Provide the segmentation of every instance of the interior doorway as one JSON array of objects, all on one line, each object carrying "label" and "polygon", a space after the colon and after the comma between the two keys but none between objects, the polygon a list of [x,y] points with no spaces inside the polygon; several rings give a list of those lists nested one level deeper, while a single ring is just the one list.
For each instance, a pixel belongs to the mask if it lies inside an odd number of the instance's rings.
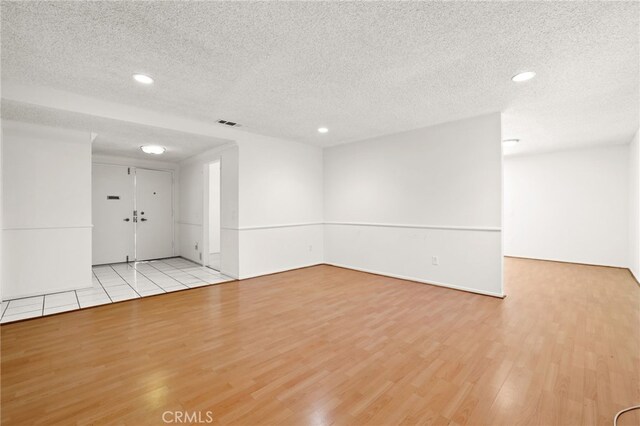
[{"label": "interior doorway", "polygon": [[163,170],[156,170],[108,164],[93,164],[92,173],[92,219],[93,223],[92,242],[92,261],[93,265],[164,258],[174,256],[173,224],[173,176],[171,172]]},{"label": "interior doorway", "polygon": [[207,214],[208,224],[205,237],[207,252],[204,258],[203,264],[215,270],[220,271],[221,263],[221,165],[220,160],[207,164],[208,172],[204,174],[208,177],[208,185],[204,185],[208,190],[208,195],[205,199],[208,208],[204,210]]}]

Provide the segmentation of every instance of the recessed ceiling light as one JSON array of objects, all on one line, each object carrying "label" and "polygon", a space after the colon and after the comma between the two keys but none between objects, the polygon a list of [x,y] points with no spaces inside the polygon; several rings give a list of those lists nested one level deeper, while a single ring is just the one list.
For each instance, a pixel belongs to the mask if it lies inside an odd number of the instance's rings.
[{"label": "recessed ceiling light", "polygon": [[136,81],[143,84],[148,85],[152,84],[155,81],[150,76],[143,74],[134,74],[133,77]]},{"label": "recessed ceiling light", "polygon": [[519,143],[521,141],[518,139],[507,139],[503,140],[503,145],[506,146],[513,146]]},{"label": "recessed ceiling light", "polygon": [[512,77],[512,81],[517,82],[524,82],[529,80],[535,77],[536,73],[532,71],[526,71],[517,74]]},{"label": "recessed ceiling light", "polygon": [[318,127],[318,132],[323,134],[328,132],[329,131],[328,128],[324,127],[320,127],[319,129]]},{"label": "recessed ceiling light", "polygon": [[163,154],[166,150],[164,147],[156,145],[144,145],[146,146],[141,146],[141,150],[144,152],[148,154],[153,154],[158,155]]}]

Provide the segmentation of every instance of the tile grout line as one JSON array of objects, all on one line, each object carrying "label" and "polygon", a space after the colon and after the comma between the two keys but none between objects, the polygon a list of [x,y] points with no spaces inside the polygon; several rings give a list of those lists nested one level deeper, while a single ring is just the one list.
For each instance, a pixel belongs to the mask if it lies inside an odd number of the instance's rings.
[{"label": "tile grout line", "polygon": [[[38,295],[28,296],[7,300],[6,305],[0,314],[0,320],[4,319],[4,317],[12,301],[21,300],[38,297],[42,297],[42,302],[39,313],[39,317],[45,316],[44,312],[45,308],[46,297],[58,294],[73,292],[76,299],[77,306],[74,310],[82,309],[76,289],[49,293]],[[182,282],[170,275],[164,271],[159,269],[149,261],[142,264],[147,264],[155,270],[168,277],[186,289],[196,288]],[[101,265],[99,266],[107,266],[130,288],[141,298],[147,297],[140,294],[113,266],[115,264]],[[174,270],[179,271],[199,280],[205,282],[203,279],[183,269],[165,262],[165,258],[157,261],[160,262]],[[132,267],[135,273],[139,273],[145,278],[151,282],[166,294],[170,293],[152,279],[137,269],[135,262]],[[97,275],[92,266],[92,275],[95,277],[103,291],[107,296],[110,303],[115,303]],[[205,271],[213,275],[218,275],[218,279],[231,278],[211,268],[206,268],[216,272],[215,274]],[[175,259],[180,259],[193,264],[196,267],[201,266],[196,263],[186,259],[177,257]],[[209,286],[223,283],[224,282],[212,283],[206,282],[206,286]],[[148,296],[156,295],[155,293]]]},{"label": "tile grout line", "polygon": [[[152,279],[137,269],[135,263],[147,264],[155,270],[168,277],[183,287],[183,290],[193,289],[198,287],[211,286],[225,283],[234,279],[219,272],[217,274],[221,279],[228,278],[230,280],[214,283],[208,283],[195,287],[191,287],[187,284],[181,282],[164,271],[159,269],[149,262],[135,262],[132,267],[135,272],[140,274],[159,288],[166,294],[173,292],[166,290]],[[43,297],[39,315],[29,317],[24,319],[44,317],[45,303],[47,296],[73,292],[75,296],[77,304],[77,308],[68,311],[71,311],[83,309],[80,304],[77,290],[70,290],[48,293],[40,295],[28,296],[7,300],[5,308],[0,314],[0,321],[3,320],[12,301],[21,300],[39,297]],[[144,296],[139,293],[113,266],[113,264],[99,266],[107,266],[137,294],[141,298],[159,295],[157,294],[152,294]],[[116,303],[113,300],[92,266],[92,275],[95,277],[103,291],[107,295],[110,304]],[[157,260],[173,270],[179,271],[198,279],[202,281],[202,278],[196,276],[182,269],[167,263],[162,260]],[[198,267],[199,265],[187,259],[182,259],[187,262],[192,263]],[[28,311],[31,312],[38,312],[36,311]]]},{"label": "tile grout line", "polygon": [[[145,275],[143,272],[139,271],[134,263],[132,267],[136,273],[139,273],[144,277],[150,281],[157,287],[163,291],[163,292],[168,293],[167,291],[158,284],[152,279]],[[145,296],[140,296],[143,297]]]},{"label": "tile grout line", "polygon": [[43,297],[47,295],[52,295],[66,293],[76,290],[72,289],[71,290],[67,290],[54,292],[49,293],[37,294],[36,295],[20,297],[12,299],[8,299],[7,302],[11,301],[28,299],[31,298],[39,297]]},{"label": "tile grout line", "polygon": [[[178,259],[187,262],[192,263],[195,267],[202,268],[201,270],[205,269],[215,271],[215,275],[216,274],[220,276],[224,276],[221,272],[216,270],[209,267],[203,266],[190,260],[182,258]],[[163,259],[158,261],[169,266],[179,270],[200,279],[200,278],[183,269],[166,262],[167,259]],[[206,271],[202,271],[205,272],[213,274],[211,273],[213,272]]]},{"label": "tile grout line", "polygon": [[[7,304],[12,301],[21,300],[38,297],[43,297],[48,295],[52,295],[66,293],[73,291],[78,291],[75,289],[70,289],[72,290],[67,290],[48,293],[39,294],[14,298],[6,300]],[[173,268],[184,272],[193,276],[193,275],[183,270],[172,265],[166,263],[162,260],[157,260],[164,263]],[[106,290],[93,270],[93,265],[92,267],[92,275],[96,277],[104,291],[106,292]],[[199,265],[189,260],[179,257],[171,257],[170,259],[182,259],[188,262],[190,262],[199,267]],[[111,264],[105,264],[101,265],[96,266],[111,267]],[[223,274],[217,271],[215,272],[222,277],[228,277]],[[149,278],[145,276],[145,277],[153,282],[156,285],[159,285]],[[123,264],[123,262],[112,264],[114,265]],[[196,278],[201,279],[198,277],[194,276]],[[3,316],[4,312],[1,313]],[[179,284],[186,285],[181,283]]]},{"label": "tile grout line", "polygon": [[[42,306],[40,312],[40,316],[42,316],[44,308],[44,295],[39,295],[37,296],[32,296],[16,299],[11,299],[7,301],[7,305],[3,311],[1,317],[0,315],[0,320],[4,319],[5,316],[8,310],[10,302],[14,301],[15,300],[22,300],[24,299],[42,297],[43,299]],[[9,316],[19,315],[31,312],[37,312],[37,310],[33,310],[35,311],[27,311],[16,314],[10,315],[6,315]],[[31,305],[25,305],[21,306],[18,306],[18,308],[28,306],[33,306]],[[34,317],[30,317],[28,318],[32,318]],[[35,306],[37,305],[32,305]]]},{"label": "tile grout line", "polygon": [[[148,280],[154,285],[164,292],[164,293],[168,293],[168,292],[153,280],[137,269],[135,263],[139,263],[138,262],[134,262],[132,266],[131,266],[136,274],[137,273],[138,273]],[[129,283],[123,276],[122,280],[123,278],[128,285]],[[140,295],[140,297],[145,297],[147,296]]]},{"label": "tile grout line", "polygon": [[[181,285],[186,287],[189,288],[191,288],[182,283],[173,277],[167,274],[163,271],[157,268],[150,263],[148,263],[149,265],[150,266],[168,277],[175,281]],[[157,283],[156,285],[158,285]]]},{"label": "tile grout line", "polygon": [[138,296],[138,297],[142,297],[138,292],[137,290],[133,288],[127,280],[118,273],[112,265],[110,265],[111,269],[125,282],[125,284],[129,286]]},{"label": "tile grout line", "polygon": [[3,318],[6,311],[8,307],[10,302],[12,301],[10,300],[8,301],[7,301],[6,305],[3,310],[1,314],[0,315],[0,321]]},{"label": "tile grout line", "polygon": [[[182,269],[167,263],[162,260],[158,261],[176,270],[180,271],[193,277],[201,281],[203,281],[202,278],[196,276]],[[184,284],[182,285],[186,285],[188,284]]]},{"label": "tile grout line", "polygon": [[[217,274],[222,276],[226,276],[221,271],[216,269],[211,266],[207,265],[203,265],[196,262],[190,259],[180,256],[176,256],[174,257],[159,259],[158,260],[164,263],[166,263],[170,266],[174,266],[164,261],[170,260],[177,259],[175,260],[181,261],[188,262],[193,264],[200,268],[209,270],[213,271]],[[174,268],[182,270],[181,268],[174,267]]]},{"label": "tile grout line", "polygon": [[[181,268],[179,268],[168,263],[167,263],[163,260],[159,260],[159,262],[163,263],[166,265],[183,272],[196,278],[200,280],[202,280],[202,278],[196,276],[188,272]],[[223,274],[219,272],[217,272],[217,275],[219,275],[221,279],[223,275]],[[201,266],[194,262],[191,262],[195,265],[199,267]],[[190,262],[192,261],[188,260],[186,261]],[[210,284],[215,284],[213,283],[207,283]]]},{"label": "tile grout line", "polygon": [[[156,262],[160,262],[166,265],[175,270],[181,271],[198,279],[206,284],[194,287],[187,284],[185,284],[163,271],[155,267],[152,263],[152,261],[147,261],[143,264],[147,264],[154,269],[163,274],[182,285],[190,289],[195,288],[214,285],[220,284],[226,282],[234,280],[224,274],[218,273],[221,279],[225,279],[221,277],[229,278],[228,280],[215,283],[211,283],[206,281],[179,268],[167,263],[163,260],[156,260]],[[192,263],[198,267],[198,264],[182,258],[178,258]],[[138,263],[143,263],[142,261]],[[152,280],[154,283],[156,282]]]},{"label": "tile grout line", "polygon": [[113,301],[110,296],[106,290],[95,272],[92,267],[92,272],[94,276],[95,276],[103,290],[109,299],[111,304]]},{"label": "tile grout line", "polygon": [[74,292],[76,298],[78,309],[82,308],[81,307],[79,302],[79,298],[77,294],[77,292],[75,289]]}]

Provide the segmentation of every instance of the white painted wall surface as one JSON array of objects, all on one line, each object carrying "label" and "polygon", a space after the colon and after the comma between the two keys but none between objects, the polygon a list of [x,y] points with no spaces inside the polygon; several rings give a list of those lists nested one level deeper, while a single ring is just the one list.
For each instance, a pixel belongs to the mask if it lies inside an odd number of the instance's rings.
[{"label": "white painted wall surface", "polygon": [[2,124],[3,138],[2,178],[3,186],[2,297],[6,299],[61,291],[91,286],[91,149],[89,132],[71,131],[4,120]]},{"label": "white painted wall surface", "polygon": [[[0,229],[4,229],[4,223],[3,214],[4,210],[3,203],[4,205],[3,186],[4,186],[3,181],[4,174],[3,171],[3,135],[4,131],[0,127]],[[2,274],[4,257],[2,249],[4,244],[3,245],[4,232],[0,232],[0,280],[4,280]],[[2,283],[5,281],[0,281],[0,301],[4,300],[3,297],[3,289],[4,285]]]},{"label": "white painted wall surface", "polygon": [[324,240],[322,224],[308,225],[259,228],[241,228],[239,235],[242,278],[247,278],[315,265],[324,263]]},{"label": "white painted wall surface", "polygon": [[203,248],[203,221],[202,217],[203,205],[203,194],[204,188],[202,180],[204,180],[203,169],[206,165],[202,162],[194,162],[188,164],[182,163],[180,168],[179,191],[180,195],[178,220],[180,241],[179,246],[179,255],[196,262],[200,262],[200,255]]},{"label": "white painted wall surface", "polygon": [[[487,115],[326,149],[324,153],[324,177],[325,255],[327,263],[493,295],[502,296],[501,199],[501,119],[499,114]],[[438,266],[431,264],[434,256],[438,257]]]},{"label": "white painted wall surface", "polygon": [[640,144],[639,139],[640,131],[636,133],[629,146],[629,227],[629,262],[628,260],[629,269],[640,283]]},{"label": "white painted wall surface", "polygon": [[203,262],[200,256],[208,253],[208,238],[203,237],[209,233],[208,216],[204,216],[205,207],[208,203],[208,185],[203,185],[206,180],[208,184],[208,167],[211,162],[220,161],[221,178],[220,195],[220,202],[221,206],[220,217],[221,230],[220,234],[221,272],[233,277],[239,276],[238,224],[238,146],[230,145],[212,150],[186,160],[180,163],[180,202],[178,219],[179,233],[179,252],[181,256],[199,263]]},{"label": "white painted wall surface", "polygon": [[321,222],[323,211],[323,152],[321,148],[301,143],[266,137],[243,140],[240,145],[240,206],[240,223],[242,227],[266,226],[288,224]]},{"label": "white painted wall surface", "polygon": [[323,153],[321,148],[295,142],[265,137],[258,137],[243,140],[240,144],[240,277],[245,278],[323,263],[324,256],[322,232],[323,210]]},{"label": "white painted wall surface", "polygon": [[541,259],[621,267],[628,267],[628,193],[629,146],[620,146],[593,148],[518,157],[507,157],[504,162],[505,208],[504,228],[505,236],[505,255]]},{"label": "white painted wall surface", "polygon": [[246,278],[316,264],[323,263],[322,212],[322,150],[317,147],[255,135],[242,138],[237,148],[214,150],[210,153],[181,162],[180,175],[180,255],[200,263],[200,253],[209,253],[202,235],[210,232],[208,220],[203,221],[204,206],[208,203],[209,192],[201,183],[209,178],[202,173],[208,172],[208,164],[220,158],[221,176],[221,248],[221,271],[235,277]]},{"label": "white painted wall surface", "polygon": [[[454,288],[473,292],[498,296],[502,294],[499,281],[502,273],[502,262],[500,258],[501,232],[491,231],[464,231],[436,229],[358,225],[326,225],[325,230],[325,251],[327,255],[327,262],[333,265]],[[432,264],[432,255],[437,255],[439,262],[437,266]]]},{"label": "white painted wall surface", "polygon": [[220,252],[220,163],[216,162],[211,164],[209,168],[209,240],[209,245],[208,252],[211,254]]}]

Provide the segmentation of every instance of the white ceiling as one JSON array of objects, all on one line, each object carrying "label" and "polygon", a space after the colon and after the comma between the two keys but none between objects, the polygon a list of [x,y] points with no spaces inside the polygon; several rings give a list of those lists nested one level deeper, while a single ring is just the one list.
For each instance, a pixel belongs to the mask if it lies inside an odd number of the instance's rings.
[{"label": "white ceiling", "polygon": [[[563,149],[578,145],[627,143],[639,126],[639,2],[115,2],[2,2],[2,80],[45,86],[206,121],[224,119],[243,123],[245,130],[326,146],[382,135],[494,111],[505,112],[504,136],[522,139],[512,153]],[[515,84],[509,78],[521,70],[535,70],[539,75],[528,83]],[[157,82],[147,88],[132,81],[133,72],[148,72]],[[331,130],[323,136],[315,131],[321,125]]]},{"label": "white ceiling", "polygon": [[[43,107],[14,101],[2,100],[2,117],[6,119],[24,121],[36,124],[80,130],[98,134],[92,144],[92,153],[97,154],[103,154],[169,162],[178,162],[192,156],[231,142],[226,140],[164,129],[127,122]],[[167,151],[162,155],[152,155],[143,153],[139,147],[150,144],[164,146]]]}]

